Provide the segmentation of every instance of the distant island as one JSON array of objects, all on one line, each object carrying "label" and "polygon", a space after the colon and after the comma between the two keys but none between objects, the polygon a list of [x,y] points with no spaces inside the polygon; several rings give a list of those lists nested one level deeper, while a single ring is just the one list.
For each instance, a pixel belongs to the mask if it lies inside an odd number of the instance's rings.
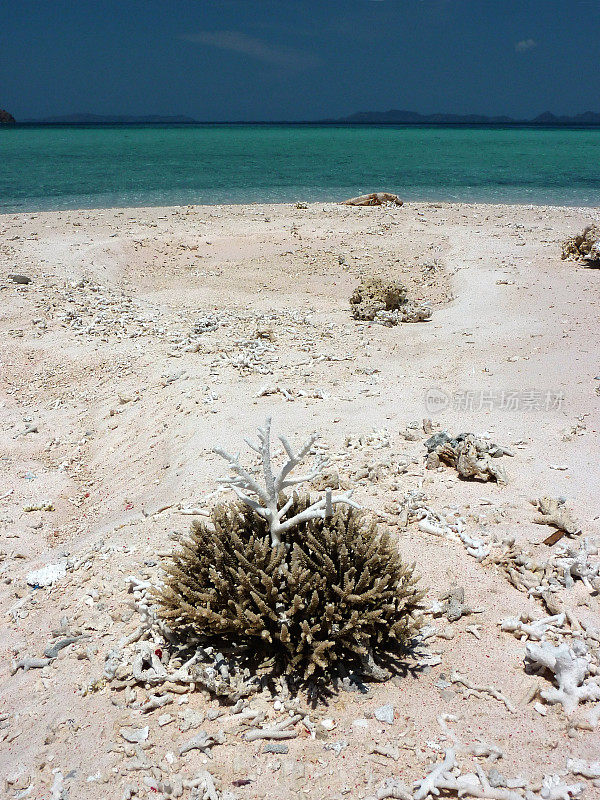
[{"label": "distant island", "polygon": [[[438,113],[426,114],[404,110],[390,110],[386,111],[361,111],[345,117],[302,121],[265,121],[257,120],[252,122],[200,120],[184,115],[146,115],[142,116],[126,115],[104,115],[83,113],[22,120],[23,124],[42,125],[116,125],[139,124],[264,124],[350,125],[355,124],[450,125],[463,125],[568,126],[600,126],[600,113],[588,111],[572,116],[561,116],[546,112],[531,119],[520,119],[507,116],[491,116],[472,114],[463,115]],[[8,112],[0,110],[0,123],[12,124],[16,121]]]},{"label": "distant island", "polygon": [[102,115],[85,113],[67,115],[24,120],[24,122],[32,124],[168,124],[197,123],[198,121],[191,117],[180,115],[165,116],[157,115],[134,116],[126,115]]},{"label": "distant island", "polygon": [[548,112],[543,113],[532,119],[517,119],[506,116],[464,115],[435,113],[427,115],[405,110],[391,110],[383,112],[373,111],[358,112],[349,116],[330,120],[324,120],[324,122],[339,124],[470,124],[493,125],[541,125],[550,126],[589,125],[596,126],[600,125],[600,113],[586,112],[571,116],[558,116]]}]

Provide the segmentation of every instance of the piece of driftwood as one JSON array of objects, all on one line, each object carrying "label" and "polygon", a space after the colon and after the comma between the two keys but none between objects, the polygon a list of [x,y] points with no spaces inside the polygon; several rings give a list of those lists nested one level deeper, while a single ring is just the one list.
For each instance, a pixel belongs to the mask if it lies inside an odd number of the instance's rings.
[{"label": "piece of driftwood", "polygon": [[402,206],[403,202],[396,194],[385,192],[375,192],[351,198],[341,203],[345,205],[358,206],[378,206],[390,203],[398,206]]}]

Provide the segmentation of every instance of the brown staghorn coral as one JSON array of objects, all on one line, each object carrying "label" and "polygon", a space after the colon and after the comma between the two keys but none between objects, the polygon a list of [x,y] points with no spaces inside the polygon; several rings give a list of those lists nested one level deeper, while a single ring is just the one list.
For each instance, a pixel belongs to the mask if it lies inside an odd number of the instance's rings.
[{"label": "brown staghorn coral", "polygon": [[[371,678],[389,676],[376,663],[399,654],[418,631],[421,621],[416,609],[424,593],[417,588],[413,568],[403,563],[390,536],[351,507],[338,508],[332,517],[311,519],[288,531],[287,544],[272,546],[267,522],[242,502],[217,506],[212,513],[212,523],[193,522],[190,537],[173,557],[159,599],[161,614],[178,638],[196,638],[248,651],[257,668],[270,664],[276,674],[286,674],[294,684],[311,678],[321,680],[342,676],[354,669]],[[295,494],[288,515],[295,516],[311,505],[308,495],[300,499]]]}]

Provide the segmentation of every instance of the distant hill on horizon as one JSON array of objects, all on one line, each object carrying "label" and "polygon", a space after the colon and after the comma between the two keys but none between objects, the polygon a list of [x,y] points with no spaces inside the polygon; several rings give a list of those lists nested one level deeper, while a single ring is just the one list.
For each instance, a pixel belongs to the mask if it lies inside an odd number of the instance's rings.
[{"label": "distant hill on horizon", "polygon": [[0,109],[0,124],[10,125],[15,123],[15,119],[10,113],[3,109]]},{"label": "distant hill on horizon", "polygon": [[27,123],[46,124],[114,124],[137,123],[143,124],[162,123],[194,123],[198,121],[193,118],[181,115],[166,116],[156,115],[135,116],[125,115],[102,115],[86,113],[74,114],[36,119],[29,119],[22,121]]},{"label": "distant hill on horizon", "polygon": [[[361,111],[345,117],[303,121],[289,124],[433,124],[516,125],[573,126],[600,126],[600,113],[588,111],[572,116],[561,116],[546,112],[531,119],[520,119],[507,116],[491,116],[472,114],[465,115],[440,113],[426,114],[405,110],[392,110],[385,111]],[[87,113],[81,113],[23,120],[24,124],[108,125],[115,124],[286,124],[286,120],[244,122],[204,121],[183,115],[103,115]],[[2,121],[15,122],[11,119]]]},{"label": "distant hill on horizon", "polygon": [[600,113],[588,111],[572,116],[558,116],[548,112],[543,113],[531,119],[518,119],[507,116],[464,115],[436,113],[427,115],[405,110],[389,110],[384,112],[372,111],[357,112],[349,116],[330,120],[324,120],[324,122],[336,123],[365,124],[373,123],[384,124],[487,124],[496,125],[501,124],[578,125],[600,125]]}]

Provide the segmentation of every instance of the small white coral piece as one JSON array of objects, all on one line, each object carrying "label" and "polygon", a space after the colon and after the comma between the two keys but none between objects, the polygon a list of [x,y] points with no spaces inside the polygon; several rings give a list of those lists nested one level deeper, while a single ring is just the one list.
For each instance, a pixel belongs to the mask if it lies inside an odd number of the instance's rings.
[{"label": "small white coral piece", "polygon": [[415,782],[414,800],[424,800],[430,795],[440,795],[440,790],[445,788],[448,781],[455,781],[452,775],[452,770],[456,764],[456,754],[454,748],[448,748],[445,752],[445,756],[443,761],[435,765],[426,777],[420,780]]},{"label": "small white coral piece", "polygon": [[567,759],[567,769],[571,774],[580,775],[586,778],[591,779],[600,778],[600,761],[588,763],[581,759]]},{"label": "small white coral piece", "polygon": [[564,612],[559,614],[547,617],[537,620],[533,620],[528,614],[524,613],[518,618],[507,618],[501,621],[501,630],[512,633],[519,638],[539,641],[545,638],[546,634],[550,632],[555,633],[564,625],[566,615]]},{"label": "small white coral piece", "polygon": [[479,562],[483,561],[489,554],[491,550],[491,546],[481,539],[470,535],[458,528],[458,535],[466,549],[467,553]]},{"label": "small white coral piece", "polygon": [[404,783],[396,779],[388,779],[378,790],[375,795],[365,798],[365,800],[412,800],[413,796],[412,795]]},{"label": "small white coral piece", "polygon": [[598,549],[589,539],[585,538],[578,549],[572,546],[564,549],[556,560],[557,567],[562,573],[562,582],[568,589],[573,586],[575,579],[581,580],[589,591],[600,589],[600,562],[590,563],[589,556],[598,554]]},{"label": "small white coral piece", "polygon": [[[581,794],[584,788],[581,783],[570,785],[565,784],[561,779],[559,775],[545,775],[542,781],[542,787],[539,796],[544,800],[568,800]],[[527,800],[537,800],[537,796],[528,791],[526,795]]]}]

